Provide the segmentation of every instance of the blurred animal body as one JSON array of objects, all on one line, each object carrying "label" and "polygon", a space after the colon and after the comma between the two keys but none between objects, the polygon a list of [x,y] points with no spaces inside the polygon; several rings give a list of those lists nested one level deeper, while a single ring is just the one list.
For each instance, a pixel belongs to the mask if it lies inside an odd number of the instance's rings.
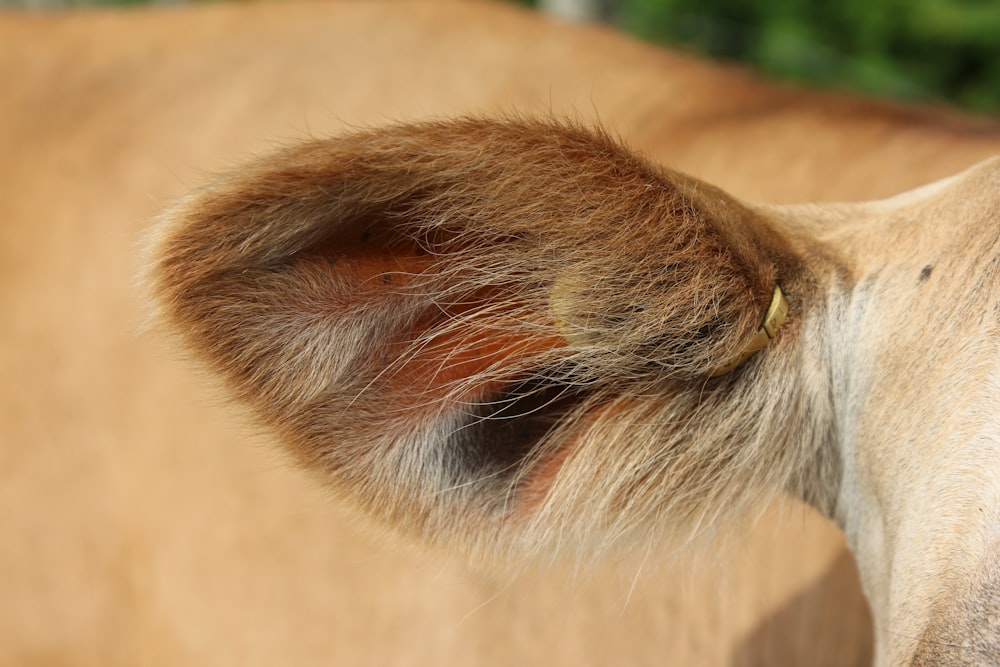
[{"label": "blurred animal body", "polygon": [[[743,73],[638,45],[600,28],[555,23],[521,10],[488,4],[360,4],[231,6],[1,17],[3,96],[0,302],[12,318],[0,335],[3,398],[0,507],[9,539],[0,546],[0,664],[510,664],[532,658],[543,664],[995,664],[1000,658],[1000,160],[1000,126],[988,121],[765,85]],[[129,279],[138,269],[161,322],[300,466],[293,468],[210,397],[217,394],[153,334],[136,335],[143,299]],[[754,519],[757,526],[713,546],[733,550],[725,566],[643,572],[643,563]],[[874,623],[874,635],[852,571],[834,524],[845,534]],[[355,514],[394,531],[372,537]],[[143,223],[173,199],[148,232]]]}]

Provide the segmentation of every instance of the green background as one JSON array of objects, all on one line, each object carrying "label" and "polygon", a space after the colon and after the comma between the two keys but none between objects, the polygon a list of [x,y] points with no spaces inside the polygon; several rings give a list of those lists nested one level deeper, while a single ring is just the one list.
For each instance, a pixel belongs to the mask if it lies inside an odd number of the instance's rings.
[{"label": "green background", "polygon": [[850,89],[867,94],[928,103],[948,101],[978,112],[1000,112],[1000,0],[839,0],[835,1],[785,0],[619,0],[602,4],[604,19],[645,40],[677,46],[712,56],[746,62],[770,76],[819,86]]},{"label": "green background", "polygon": [[[700,53],[748,63],[770,76],[820,86],[850,89],[867,94],[928,103],[948,101],[974,111],[993,113],[1000,111],[1000,0],[753,0],[597,0],[606,21],[650,42],[674,45]],[[87,4],[95,0],[0,0],[0,5],[27,3],[33,5]],[[96,0],[101,4],[137,4],[145,0]],[[531,5],[538,0],[511,0]]]}]

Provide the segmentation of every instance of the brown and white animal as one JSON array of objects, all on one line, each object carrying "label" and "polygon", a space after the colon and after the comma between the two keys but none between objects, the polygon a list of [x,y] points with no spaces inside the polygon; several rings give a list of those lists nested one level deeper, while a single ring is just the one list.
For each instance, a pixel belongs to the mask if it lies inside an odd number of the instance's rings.
[{"label": "brown and white animal", "polygon": [[[0,518],[0,664],[644,664],[863,664],[871,661],[867,617],[835,532],[814,514],[762,508],[784,492],[810,503],[845,532],[874,621],[877,664],[996,664],[1000,658],[1000,161],[1000,125],[763,84],[744,74],[638,45],[603,29],[553,23],[519,10],[487,4],[365,4],[229,6],[1,17],[0,299],[6,316],[0,331]],[[156,336],[136,334],[142,311],[133,258],[148,217],[189,190],[155,225],[142,267],[161,318],[309,473],[287,466],[267,440],[247,432]],[[748,520],[759,522],[747,536],[716,540],[735,552],[726,566],[653,568],[660,555]],[[435,546],[429,553],[397,548],[410,537],[373,537],[340,510],[345,504]],[[779,285],[788,315],[768,323],[768,346],[745,358]],[[453,552],[525,570],[517,575],[466,569]]]}]

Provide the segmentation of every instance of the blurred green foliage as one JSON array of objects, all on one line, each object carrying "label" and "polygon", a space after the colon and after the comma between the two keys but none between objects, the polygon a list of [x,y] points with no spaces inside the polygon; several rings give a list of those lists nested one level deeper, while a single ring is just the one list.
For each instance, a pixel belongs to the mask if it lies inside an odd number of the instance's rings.
[{"label": "blurred green foliage", "polygon": [[[687,48],[703,54],[745,62],[771,76],[823,86],[852,89],[863,93],[913,101],[948,100],[973,111],[1000,112],[1000,0],[589,0],[603,7],[606,20],[645,40]],[[95,4],[124,5],[185,0],[0,0],[0,6],[66,6]],[[540,0],[509,0],[523,5],[536,5]]]},{"label": "blurred green foliage", "polygon": [[1000,111],[1000,2],[989,0],[757,0],[619,0],[608,6],[609,19],[626,30],[649,41],[683,45],[701,53],[748,62],[770,76],[822,85],[849,88],[866,93],[920,101],[947,99],[974,111]]}]

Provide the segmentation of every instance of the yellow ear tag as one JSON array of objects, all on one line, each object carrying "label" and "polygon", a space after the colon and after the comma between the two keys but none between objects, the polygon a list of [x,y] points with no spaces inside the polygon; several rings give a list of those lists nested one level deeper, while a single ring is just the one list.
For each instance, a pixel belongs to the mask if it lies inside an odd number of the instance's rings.
[{"label": "yellow ear tag", "polygon": [[777,332],[783,323],[788,313],[788,303],[779,285],[775,286],[771,302],[761,325],[756,334],[740,355],[730,362],[712,372],[709,377],[716,377],[727,374],[744,363],[757,352],[764,348],[776,336]]}]

